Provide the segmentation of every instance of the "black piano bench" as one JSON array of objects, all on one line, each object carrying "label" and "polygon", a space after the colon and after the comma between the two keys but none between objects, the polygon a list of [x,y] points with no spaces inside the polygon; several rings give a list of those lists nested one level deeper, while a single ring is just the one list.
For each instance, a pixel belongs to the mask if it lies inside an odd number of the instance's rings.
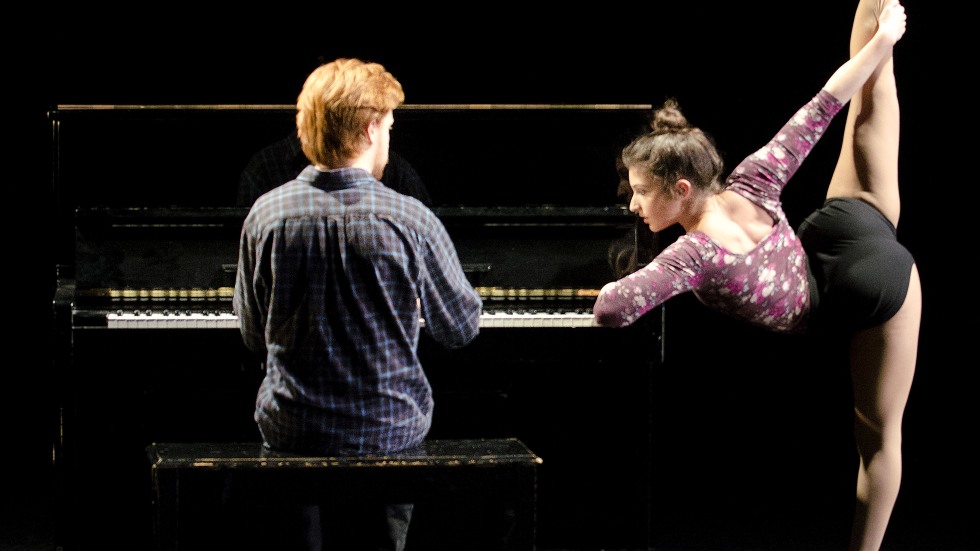
[{"label": "black piano bench", "polygon": [[[146,448],[150,465],[154,548],[158,551],[213,549],[225,547],[229,531],[256,527],[247,515],[238,515],[253,506],[301,505],[359,499],[366,496],[416,503],[405,549],[500,549],[522,551],[535,550],[537,466],[543,461],[519,440],[511,439],[429,440],[418,448],[390,455],[348,456],[311,456],[270,451],[258,443],[154,443]],[[494,504],[496,514],[486,514],[488,504]],[[471,544],[453,538],[471,538]],[[500,522],[486,522],[495,515]]]}]

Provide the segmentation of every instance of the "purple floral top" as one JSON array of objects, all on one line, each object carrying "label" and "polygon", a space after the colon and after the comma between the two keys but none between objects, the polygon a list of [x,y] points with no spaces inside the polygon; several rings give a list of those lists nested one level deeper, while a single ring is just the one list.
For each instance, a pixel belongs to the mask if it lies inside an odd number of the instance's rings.
[{"label": "purple floral top", "polygon": [[683,292],[692,291],[703,304],[733,317],[777,332],[799,332],[805,329],[810,307],[809,285],[805,253],[800,242],[787,220],[779,199],[783,189],[843,106],[839,101],[822,89],[815,97],[795,114],[769,143],[742,161],[727,179],[728,189],[740,194],[767,211],[775,221],[772,232],[747,253],[738,254],[728,251],[702,232],[694,231],[683,235],[665,249],[647,266],[603,288],[594,306],[594,313],[599,325],[617,327],[629,325],[649,311]]}]

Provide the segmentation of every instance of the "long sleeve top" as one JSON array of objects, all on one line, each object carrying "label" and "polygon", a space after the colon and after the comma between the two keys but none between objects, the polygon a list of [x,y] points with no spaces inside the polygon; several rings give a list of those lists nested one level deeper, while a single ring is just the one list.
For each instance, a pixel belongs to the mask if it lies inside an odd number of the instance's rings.
[{"label": "long sleeve top", "polygon": [[355,453],[394,451],[419,444],[430,429],[433,406],[431,387],[416,353],[422,318],[426,329],[436,341],[448,347],[464,346],[478,335],[482,300],[466,279],[454,246],[439,219],[418,200],[388,189],[364,170],[349,168],[321,172],[310,165],[296,179],[257,198],[243,225],[234,303],[245,345],[265,359],[265,375],[258,392],[254,417],[268,446],[285,450]]},{"label": "long sleeve top", "polygon": [[594,313],[600,326],[626,326],[674,296],[690,291],[704,304],[732,317],[778,332],[800,332],[806,329],[811,305],[807,261],[807,257],[782,208],[780,197],[782,191],[843,106],[836,98],[822,90],[786,123],[771,141],[741,162],[726,180],[726,188],[747,198],[770,214],[774,221],[772,231],[751,250],[743,254],[728,251],[702,232],[694,231],[684,234],[660,253],[645,267],[603,288],[594,306]]}]

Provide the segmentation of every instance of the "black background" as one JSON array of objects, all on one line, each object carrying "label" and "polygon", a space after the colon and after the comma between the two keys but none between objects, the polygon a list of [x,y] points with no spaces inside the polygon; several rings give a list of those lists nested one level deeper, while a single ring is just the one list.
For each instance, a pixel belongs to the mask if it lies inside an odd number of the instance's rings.
[{"label": "black background", "polygon": [[[53,416],[50,317],[54,278],[48,109],[60,104],[293,103],[305,76],[321,61],[348,55],[382,63],[404,84],[407,103],[654,103],[677,96],[690,120],[714,135],[730,167],[769,138],[794,110],[812,96],[846,56],[853,5],[765,2],[715,4],[650,2],[637,9],[608,4],[533,10],[526,5],[460,5],[431,11],[410,7],[344,13],[326,9],[202,10],[201,6],[162,6],[135,11],[57,10],[34,6],[7,26],[23,28],[19,40],[6,39],[7,136],[8,288],[8,359],[2,381],[4,486],[26,480],[20,473],[46,473],[50,460],[50,423]],[[848,394],[842,367],[812,361],[811,343],[756,332],[718,318],[690,300],[679,299],[668,311],[666,365],[655,375],[654,448],[661,444],[657,531],[664,542],[730,541],[766,531],[794,516],[824,514],[837,520],[850,497],[848,424],[840,412]],[[953,129],[971,130],[968,105],[955,103],[961,76],[940,66],[943,59],[958,62],[954,42],[966,39],[952,31],[948,7],[909,0],[909,30],[896,51],[896,69],[903,111],[901,164],[903,208],[899,234],[918,261],[925,299],[918,368],[905,419],[905,479],[887,542],[894,549],[937,549],[964,544],[978,484],[971,448],[977,419],[973,405],[974,337],[970,332],[976,301],[968,259],[972,253],[974,161],[957,153]],[[786,211],[796,220],[819,200],[832,167],[842,121],[837,122],[794,181]],[[22,494],[5,492],[4,517]],[[146,150],[145,165],[171,162]],[[548,140],[548,128],[529,128],[543,143]],[[750,515],[778,512],[775,522]],[[42,477],[34,491],[47,489]]]}]

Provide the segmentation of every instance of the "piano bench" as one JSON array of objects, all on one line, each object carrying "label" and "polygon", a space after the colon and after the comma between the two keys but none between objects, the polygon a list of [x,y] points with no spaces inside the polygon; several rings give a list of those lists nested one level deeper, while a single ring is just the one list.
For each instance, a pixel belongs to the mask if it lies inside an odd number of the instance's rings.
[{"label": "piano bench", "polygon": [[[154,549],[161,551],[220,548],[230,529],[242,529],[242,517],[233,518],[234,527],[220,526],[222,520],[237,516],[231,512],[255,505],[299,505],[323,503],[329,500],[356,500],[366,495],[416,504],[405,549],[458,549],[461,545],[442,536],[475,518],[447,518],[491,503],[505,506],[504,550],[535,550],[536,510],[536,469],[543,461],[518,439],[511,439],[429,440],[417,448],[390,455],[348,456],[313,456],[270,451],[260,443],[154,443],[147,447],[150,471]],[[489,533],[467,533],[466,537],[485,545]],[[427,543],[427,529],[436,532]]]}]

